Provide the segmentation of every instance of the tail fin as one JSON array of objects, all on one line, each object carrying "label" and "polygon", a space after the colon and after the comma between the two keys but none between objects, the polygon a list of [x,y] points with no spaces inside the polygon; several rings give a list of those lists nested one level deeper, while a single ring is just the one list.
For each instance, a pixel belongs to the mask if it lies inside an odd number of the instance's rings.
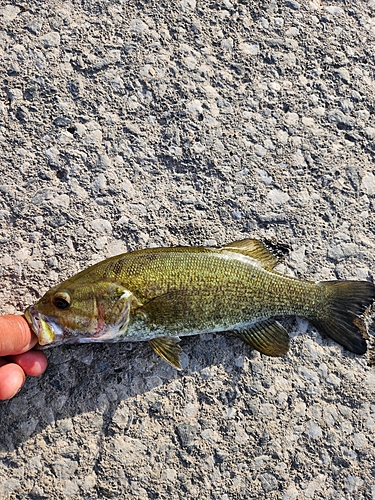
[{"label": "tail fin", "polygon": [[322,286],[326,289],[324,294],[325,303],[322,307],[321,313],[313,322],[321,332],[330,337],[350,351],[356,354],[364,354],[367,349],[366,339],[368,339],[368,333],[363,318],[360,317],[372,303],[375,299],[375,285],[366,281],[327,281],[318,283],[318,286]]}]

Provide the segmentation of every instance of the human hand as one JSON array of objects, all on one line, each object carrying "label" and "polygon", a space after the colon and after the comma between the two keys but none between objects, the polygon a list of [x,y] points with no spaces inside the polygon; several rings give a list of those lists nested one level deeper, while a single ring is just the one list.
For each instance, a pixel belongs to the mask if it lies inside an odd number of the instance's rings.
[{"label": "human hand", "polygon": [[39,351],[31,350],[33,346],[37,343],[37,338],[30,328],[27,322],[23,316],[9,315],[4,316],[0,316],[0,400],[4,400],[12,398],[22,387],[26,379],[26,375],[35,376],[41,375],[45,370],[47,366],[47,360],[44,354]]}]

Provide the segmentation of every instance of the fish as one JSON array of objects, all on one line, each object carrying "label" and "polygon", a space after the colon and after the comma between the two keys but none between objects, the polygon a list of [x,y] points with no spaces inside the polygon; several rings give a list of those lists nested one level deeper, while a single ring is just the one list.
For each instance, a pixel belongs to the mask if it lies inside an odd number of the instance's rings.
[{"label": "fish", "polygon": [[297,316],[306,318],[324,335],[329,337],[349,351],[361,355],[367,351],[368,333],[364,316],[375,299],[375,285],[368,281],[308,281],[282,274],[275,269],[285,254],[285,246],[248,238],[219,247],[171,247],[151,248],[125,253],[99,262],[52,288],[37,302],[26,309],[24,316],[38,338],[38,347],[42,349],[63,344],[76,344],[96,342],[128,342],[147,341],[155,352],[177,369],[181,369],[180,337],[213,332],[233,332],[254,349],[267,356],[283,356],[289,351],[290,337],[277,318],[285,316]]}]

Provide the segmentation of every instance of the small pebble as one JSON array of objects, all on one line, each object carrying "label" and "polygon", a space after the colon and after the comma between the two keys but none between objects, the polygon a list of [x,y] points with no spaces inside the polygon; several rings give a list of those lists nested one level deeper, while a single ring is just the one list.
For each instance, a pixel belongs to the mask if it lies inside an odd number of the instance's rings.
[{"label": "small pebble", "polygon": [[326,423],[330,425],[334,425],[338,418],[338,413],[335,406],[331,405],[330,405],[323,407],[323,418]]},{"label": "small pebble", "polygon": [[262,157],[266,155],[267,151],[267,149],[261,145],[260,144],[256,144],[254,147],[254,151],[257,156]]},{"label": "small pebble", "polygon": [[38,35],[40,32],[43,26],[43,20],[40,18],[35,18],[31,20],[26,26],[29,31],[35,35]]},{"label": "small pebble", "polygon": [[2,15],[3,19],[5,22],[9,22],[13,21],[17,17],[21,10],[18,6],[7,4],[2,9]]},{"label": "small pebble", "polygon": [[375,195],[375,176],[371,173],[367,173],[363,176],[360,187],[362,191],[369,195]]},{"label": "small pebble", "polygon": [[130,22],[130,27],[129,27],[131,32],[142,34],[148,32],[149,30],[149,28],[147,24],[140,19],[132,19]]},{"label": "small pebble", "polygon": [[221,48],[228,51],[232,51],[234,46],[234,43],[232,38],[226,38],[228,39],[223,39],[221,42]]},{"label": "small pebble", "polygon": [[203,431],[202,430],[201,436],[202,438],[212,444],[216,443],[216,442],[220,441],[221,438],[218,432],[212,429],[207,429]]},{"label": "small pebble", "polygon": [[290,112],[285,114],[284,120],[287,125],[290,126],[296,125],[299,121],[299,117],[297,113],[294,113]]},{"label": "small pebble", "polygon": [[186,12],[195,10],[196,6],[196,0],[184,0],[180,1],[180,8],[182,12]]},{"label": "small pebble", "polygon": [[335,73],[346,83],[350,83],[350,74],[349,70],[345,67],[344,67],[336,70]]},{"label": "small pebble", "polygon": [[354,448],[359,450],[363,449],[367,447],[369,443],[367,437],[362,433],[354,433],[352,437],[353,441],[353,444]]},{"label": "small pebble", "polygon": [[299,373],[305,378],[310,381],[315,385],[318,385],[319,383],[319,377],[317,373],[313,370],[311,370],[306,367],[303,366],[299,368]]},{"label": "small pebble", "polygon": [[186,108],[188,112],[193,114],[196,113],[202,113],[203,111],[202,104],[199,100],[195,99],[187,103]]},{"label": "small pebble", "polygon": [[299,497],[299,492],[296,488],[295,486],[290,486],[285,492],[282,498],[282,500],[297,500]]},{"label": "small pebble", "polygon": [[277,489],[278,489],[278,484],[277,480],[274,475],[273,475],[269,473],[264,473],[259,476],[259,479],[265,493],[268,493]]},{"label": "small pebble", "polygon": [[238,46],[239,51],[243,53],[245,55],[254,56],[260,53],[260,48],[258,44],[254,44],[242,43]]},{"label": "small pebble", "polygon": [[335,375],[331,373],[326,378],[326,382],[337,387],[341,384],[341,382],[340,378]]},{"label": "small pebble", "polygon": [[51,48],[58,47],[60,44],[60,34],[57,32],[53,31],[48,33],[47,33],[39,37],[39,41],[42,43],[45,48]]},{"label": "small pebble", "polygon": [[102,134],[101,130],[97,129],[89,131],[85,134],[82,140],[82,141],[85,145],[100,146],[102,142]]},{"label": "small pebble", "polygon": [[268,200],[274,205],[279,206],[277,205],[282,205],[288,202],[290,198],[288,194],[282,191],[277,189],[270,190],[267,196]]},{"label": "small pebble", "polygon": [[112,232],[112,227],[111,223],[107,220],[103,219],[96,219],[90,222],[90,224],[92,229],[96,232],[102,234],[111,234]]},{"label": "small pebble", "polygon": [[357,493],[359,489],[363,486],[364,482],[360,477],[352,475],[349,475],[345,478],[344,483],[346,491],[350,494]]},{"label": "small pebble", "polygon": [[311,420],[310,420],[307,425],[307,427],[305,433],[312,439],[317,439],[321,437],[322,437],[322,430],[320,426],[315,422]]},{"label": "small pebble", "polygon": [[344,15],[344,11],[341,7],[331,5],[333,6],[329,6],[325,7],[325,11],[332,15],[338,16],[343,15]]},{"label": "small pebble", "polygon": [[364,132],[368,140],[374,140],[375,138],[375,128],[370,126],[364,129]]},{"label": "small pebble", "polygon": [[286,0],[285,2],[285,6],[295,10],[300,10],[300,3],[294,0]]}]

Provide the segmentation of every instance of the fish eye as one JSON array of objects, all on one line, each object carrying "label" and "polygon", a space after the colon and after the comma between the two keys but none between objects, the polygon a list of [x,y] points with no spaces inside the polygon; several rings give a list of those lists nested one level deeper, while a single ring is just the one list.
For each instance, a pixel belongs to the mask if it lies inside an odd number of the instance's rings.
[{"label": "fish eye", "polygon": [[56,292],[52,299],[52,302],[54,306],[60,309],[65,309],[69,307],[71,302],[71,298],[69,294],[68,293],[63,291],[58,291],[60,292]]}]

